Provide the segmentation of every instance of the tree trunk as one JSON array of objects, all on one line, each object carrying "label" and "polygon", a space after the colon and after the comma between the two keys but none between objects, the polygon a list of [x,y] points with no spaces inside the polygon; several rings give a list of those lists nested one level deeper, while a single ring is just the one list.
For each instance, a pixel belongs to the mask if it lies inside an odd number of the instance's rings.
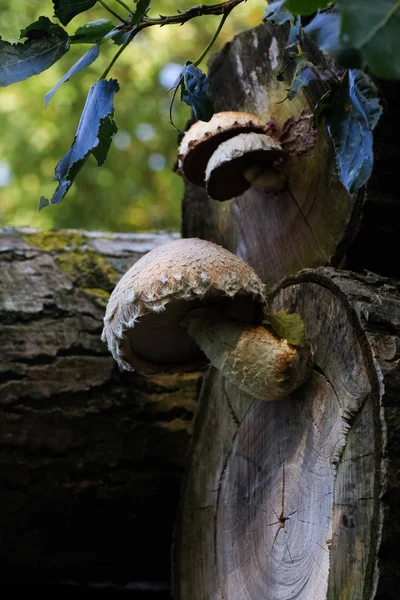
[{"label": "tree trunk", "polygon": [[45,232],[5,229],[0,232],[0,420],[1,424],[0,495],[0,570],[2,582],[23,577],[27,583],[52,580],[111,581],[161,580],[168,587],[169,567],[169,550],[182,470],[186,455],[199,378],[198,374],[154,376],[146,378],[130,373],[120,373],[100,338],[105,305],[110,292],[121,275],[144,253],[172,238],[165,235],[110,235],[72,231]]},{"label": "tree trunk", "polygon": [[[377,159],[368,194],[351,197],[338,185],[333,152],[323,126],[318,129],[316,146],[307,154],[299,156],[289,183],[291,192],[273,196],[252,189],[232,201],[218,203],[208,198],[202,188],[187,184],[184,201],[183,235],[203,237],[221,244],[252,265],[267,285],[276,287],[271,297],[271,309],[301,313],[314,353],[314,371],[309,383],[284,400],[270,403],[253,399],[226,382],[217,371],[211,370],[203,384],[192,442],[191,460],[185,483],[175,547],[175,600],[341,600],[394,599],[398,597],[400,528],[397,523],[400,503],[399,486],[400,447],[398,443],[400,407],[399,388],[400,296],[398,283],[373,275],[367,277],[323,267],[327,265],[374,269],[382,274],[400,276],[398,264],[384,262],[390,254],[396,255],[399,226],[388,216],[400,213],[395,161],[389,159],[385,146],[390,128],[398,128],[397,108],[388,107],[377,132]],[[210,85],[218,110],[244,110],[281,121],[311,105],[311,89],[277,108],[276,101],[283,98],[287,82],[279,84],[274,77],[286,62],[284,44],[288,29],[263,26],[238,36],[211,62]],[[386,85],[389,98],[396,86]]]},{"label": "tree trunk", "polygon": [[192,458],[184,492],[181,523],[177,541],[177,580],[175,597],[181,600],[267,600],[289,598],[300,600],[360,600],[368,598],[397,599],[400,576],[398,569],[400,528],[396,519],[399,509],[399,399],[400,289],[377,277],[366,279],[330,269],[305,270],[295,278],[285,280],[274,293],[271,300],[271,310],[287,309],[301,313],[314,353],[314,374],[306,385],[282,401],[266,402],[255,400],[231,386],[215,370],[210,373],[202,391],[200,411],[196,419]]},{"label": "tree trunk", "polygon": [[[272,285],[283,277],[297,273],[302,268],[328,265],[373,270],[387,276],[400,277],[400,267],[397,261],[390,260],[397,250],[400,213],[400,197],[398,193],[397,168],[400,152],[397,141],[400,134],[400,117],[397,100],[400,89],[399,82],[379,82],[385,110],[374,135],[376,160],[374,172],[366,194],[364,189],[354,196],[348,194],[340,182],[337,174],[333,146],[323,123],[318,126],[315,145],[312,150],[291,159],[292,165],[287,191],[283,192],[265,192],[251,188],[238,198],[223,203],[209,199],[203,188],[187,183],[183,203],[183,237],[199,237],[219,243],[253,266],[265,283]],[[289,51],[285,49],[288,32],[287,26],[276,27],[266,24],[239,35],[211,60],[209,72],[210,84],[216,111],[231,110],[252,112],[267,121],[274,119],[280,127],[290,118],[299,118],[303,110],[312,112],[323,91],[313,86],[303,88],[293,100],[281,101],[286,97],[292,74],[291,68],[285,71],[285,81],[277,81],[277,75],[287,66]]]}]

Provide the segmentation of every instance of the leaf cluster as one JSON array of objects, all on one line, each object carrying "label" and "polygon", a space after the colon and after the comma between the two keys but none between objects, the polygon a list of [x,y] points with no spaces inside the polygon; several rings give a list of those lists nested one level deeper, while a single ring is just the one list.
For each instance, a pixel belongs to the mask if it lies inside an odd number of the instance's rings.
[{"label": "leaf cluster", "polygon": [[[400,73],[397,51],[400,44],[400,4],[390,0],[372,5],[362,0],[340,0],[334,7],[324,0],[282,0],[270,3],[264,15],[264,20],[277,24],[291,23],[287,46],[290,48],[297,45],[297,52],[291,52],[291,62],[295,65],[293,78],[286,99],[293,99],[302,88],[316,81],[323,83],[325,91],[315,107],[315,125],[324,117],[335,147],[338,168],[342,183],[350,193],[355,193],[370,177],[373,165],[373,132],[382,111],[376,86],[371,76],[398,78]],[[316,45],[323,54],[318,64],[310,60],[303,48],[310,46],[310,41]],[[386,52],[389,46],[392,52],[390,59]],[[374,59],[378,54],[382,57],[380,61]],[[381,36],[387,36],[384,44]]]},{"label": "leaf cluster", "polygon": [[[306,86],[318,81],[325,91],[315,108],[315,124],[324,116],[334,142],[340,178],[350,193],[355,193],[370,176],[373,162],[372,133],[381,113],[376,88],[369,75],[393,78],[400,77],[397,49],[400,44],[400,10],[398,1],[386,0],[371,5],[365,0],[340,0],[334,7],[326,0],[280,0],[269,3],[263,19],[278,25],[291,23],[287,46],[291,51],[288,66],[294,74],[285,100],[291,100]],[[109,0],[52,0],[54,14],[60,25],[43,15],[22,30],[16,44],[0,39],[0,86],[8,86],[47,70],[74,46],[81,44],[91,46],[45,96],[45,106],[62,85],[98,59],[105,43],[116,44],[116,54],[97,82],[91,86],[71,147],[55,168],[54,179],[59,183],[50,200],[41,199],[39,207],[59,203],[70,188],[76,176],[91,154],[102,166],[117,129],[114,119],[113,99],[120,86],[115,79],[107,79],[109,72],[126,47],[144,30],[154,26],[163,27],[170,24],[183,24],[192,19],[211,14],[223,16],[218,29],[198,59],[186,61],[176,81],[170,107],[170,120],[172,124],[172,105],[178,90],[182,101],[190,106],[196,119],[209,120],[214,112],[208,92],[208,79],[198,66],[213,44],[230,12],[244,0],[230,0],[212,5],[198,5],[173,15],[149,16],[151,0],[114,0],[118,5],[118,11],[109,5]],[[78,15],[91,9],[96,5],[107,11],[111,17],[89,21],[70,34],[64,28]],[[325,56],[318,63],[307,55],[307,44],[313,42]],[[278,79],[283,79],[283,73],[278,73]]]},{"label": "leaf cluster", "polygon": [[[129,13],[122,18],[103,1],[99,0],[99,4],[103,5],[113,16],[118,17],[120,22],[116,25],[108,19],[101,19],[87,23],[77,29],[72,37],[59,25],[42,16],[20,32],[20,39],[25,41],[14,44],[0,39],[0,85],[5,86],[21,81],[46,70],[61,58],[69,49],[72,44],[94,44],[68,71],[61,79],[45,96],[45,107],[62,84],[94,62],[99,57],[101,45],[111,40],[120,48],[96,84],[91,87],[71,148],[58,164],[53,178],[58,181],[58,186],[51,199],[40,198],[39,209],[50,204],[58,204],[64,197],[90,153],[96,158],[99,165],[103,164],[117,128],[113,116],[112,98],[116,90],[113,80],[106,80],[108,73],[120,55],[142,29],[156,25],[163,26],[170,23],[185,22],[202,14],[223,14],[225,18],[233,8],[244,0],[229,0],[225,3],[179,14],[171,17],[163,16],[153,19],[147,16],[151,0],[138,0],[131,10],[122,0],[117,0]],[[198,61],[187,61],[181,72],[177,86],[181,91],[181,100],[192,107],[196,116],[204,120],[209,120],[213,113],[212,103],[208,95],[208,79],[197,67]],[[66,25],[79,14],[93,7],[97,0],[53,0],[54,13],[62,25]],[[105,115],[99,109],[99,102],[108,107]],[[110,92],[110,97],[105,94],[106,90]]]}]

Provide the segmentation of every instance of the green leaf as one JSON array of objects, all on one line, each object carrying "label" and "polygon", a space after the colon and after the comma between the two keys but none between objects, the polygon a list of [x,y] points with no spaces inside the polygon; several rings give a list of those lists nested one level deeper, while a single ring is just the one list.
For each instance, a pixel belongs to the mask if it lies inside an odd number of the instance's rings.
[{"label": "green leaf", "polygon": [[63,25],[67,25],[75,16],[91,8],[96,4],[97,0],[53,0],[53,3],[55,15],[60,21]]},{"label": "green leaf", "polygon": [[284,310],[282,310],[273,315],[268,315],[267,321],[278,335],[279,336],[286,339],[288,343],[297,346],[302,346],[306,343],[304,323],[301,317],[298,313],[288,313]]},{"label": "green leaf", "polygon": [[100,19],[95,21],[89,22],[78,28],[75,33],[71,38],[71,43],[97,43],[101,42],[106,35],[114,29],[113,23],[107,19]]},{"label": "green leaf", "polygon": [[68,51],[70,44],[69,36],[63,28],[42,16],[38,20],[22,30],[20,38],[27,38],[25,42],[13,44],[0,39],[0,86],[6,86],[26,79],[47,69],[56,62]]},{"label": "green leaf", "polygon": [[319,49],[327,54],[337,63],[346,68],[361,68],[362,64],[360,52],[355,49],[346,47],[342,42],[340,35],[341,21],[340,11],[336,8],[329,12],[318,13],[304,29],[304,32],[315,42]]},{"label": "green leaf", "polygon": [[326,8],[330,4],[330,0],[286,0],[285,5],[286,9],[294,14],[299,15],[309,15]]},{"label": "green leaf", "polygon": [[343,16],[342,21],[342,39],[345,44],[361,51],[373,74],[380,77],[392,79],[400,79],[400,0],[392,0],[366,1],[364,0],[341,0],[340,4]]},{"label": "green leaf", "polygon": [[181,100],[192,107],[196,119],[204,121],[209,121],[213,114],[213,104],[211,99],[208,94],[208,78],[203,72],[188,61],[182,69],[179,79],[181,86]]},{"label": "green leaf", "polygon": [[297,95],[301,88],[309,85],[313,81],[318,80],[327,81],[333,79],[333,74],[327,70],[317,66],[308,60],[306,53],[296,55],[296,67],[292,82],[285,100],[287,99],[292,100]]},{"label": "green leaf", "polygon": [[136,10],[132,17],[131,21],[131,25],[137,25],[142,19],[148,9],[150,5],[151,0],[138,0],[137,4],[136,5]]},{"label": "green leaf", "polygon": [[350,193],[354,193],[367,181],[371,174],[373,165],[373,141],[372,132],[378,121],[382,111],[379,101],[376,87],[366,73],[356,70],[350,70],[340,87],[334,101],[327,114],[326,121],[329,133],[333,139],[335,147],[337,163],[341,179],[345,187]]},{"label": "green leaf", "polygon": [[79,72],[91,64],[96,60],[99,55],[99,45],[94,45],[84,56],[80,58],[53,88],[45,95],[45,99],[44,106],[46,107],[48,103],[57,91],[61,85],[69,80],[71,76],[72,76]]},{"label": "green leaf", "polygon": [[39,204],[39,209],[49,204],[56,204],[62,201],[77,175],[91,154],[96,158],[99,166],[103,164],[110,146],[112,137],[118,131],[113,118],[114,113],[113,102],[114,95],[119,89],[118,82],[114,79],[97,81],[90,89],[81,117],[74,140],[69,150],[56,166],[54,179],[60,182],[50,201],[42,197]]},{"label": "green leaf", "polygon": [[285,9],[285,0],[281,0],[269,3],[264,13],[262,20],[264,21],[268,21],[276,25],[281,25],[290,20],[294,20],[294,16],[290,12]]}]

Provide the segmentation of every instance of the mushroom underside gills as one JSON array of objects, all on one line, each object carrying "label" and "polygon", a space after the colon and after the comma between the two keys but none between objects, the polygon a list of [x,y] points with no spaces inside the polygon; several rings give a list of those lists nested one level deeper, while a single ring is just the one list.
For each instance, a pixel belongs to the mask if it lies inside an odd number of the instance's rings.
[{"label": "mushroom underside gills", "polygon": [[248,133],[252,132],[265,133],[265,123],[256,116],[243,112],[224,111],[226,112],[216,113],[209,122],[198,121],[191,126],[182,139],[179,149],[179,155],[180,165],[188,180],[197,185],[204,186],[204,179],[207,164],[211,156],[220,144],[241,133]]},{"label": "mushroom underside gills", "polygon": [[[201,146],[193,148],[185,157],[182,164],[183,170],[191,182],[199,186],[204,187],[204,179],[208,160],[220,144],[228,140],[237,135],[237,129],[232,128],[224,131],[218,132],[218,134],[205,140],[201,143]],[[243,127],[240,131],[244,133],[247,133],[255,131],[254,127]]]},{"label": "mushroom underside gills", "polygon": [[260,323],[262,319],[262,308],[260,303],[256,303],[250,295],[239,293],[232,298],[223,295],[213,294],[207,299],[178,300],[170,302],[162,312],[150,312],[142,316],[132,329],[127,330],[121,344],[121,353],[124,361],[134,365],[142,373],[147,375],[160,372],[168,372],[191,371],[206,366],[208,362],[207,358],[193,337],[189,335],[185,328],[180,326],[186,315],[208,304],[213,307],[220,306],[223,313],[229,316],[239,323]]},{"label": "mushroom underside gills", "polygon": [[252,177],[252,167],[257,166],[256,175],[260,171],[274,171],[274,162],[283,160],[284,154],[278,142],[265,134],[245,133],[237,136],[221,144],[211,157],[207,165],[205,180],[208,195],[215,200],[225,200],[242,195],[251,185],[251,178],[247,177],[249,172]]},{"label": "mushroom underside gills", "polygon": [[255,151],[249,155],[239,157],[229,162],[225,162],[211,171],[207,180],[207,193],[213,199],[222,201],[242,195],[245,191],[251,187],[251,183],[245,176],[245,171],[254,165],[266,168],[265,162],[265,156],[263,152],[259,151]]},{"label": "mushroom underside gills", "polygon": [[219,310],[202,308],[188,313],[183,322],[184,326],[210,361],[226,378],[240,389],[259,399],[266,400],[277,400],[283,398],[302,385],[312,373],[312,356],[309,346],[296,347],[289,345],[286,339],[278,339],[262,325],[256,326],[240,323],[233,319],[222,316]]}]

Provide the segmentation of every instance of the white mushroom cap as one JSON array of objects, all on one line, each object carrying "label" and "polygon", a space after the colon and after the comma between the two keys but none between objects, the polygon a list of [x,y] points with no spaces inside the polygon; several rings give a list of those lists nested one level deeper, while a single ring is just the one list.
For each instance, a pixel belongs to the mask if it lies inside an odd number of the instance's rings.
[{"label": "white mushroom cap", "polygon": [[211,157],[207,165],[205,179],[207,192],[210,197],[217,200],[226,200],[239,196],[251,187],[251,183],[245,178],[244,173],[250,166],[256,165],[267,166],[284,156],[281,146],[276,140],[264,134],[254,133],[242,133],[220,144]]},{"label": "white mushroom cap", "polygon": [[214,114],[209,122],[197,121],[185,134],[180,144],[178,157],[180,166],[189,181],[197,185],[204,186],[204,177],[207,164],[212,154],[216,150],[220,143],[235,136],[239,133],[252,132],[264,133],[267,128],[265,123],[255,115],[243,112],[226,111]]},{"label": "white mushroom cap", "polygon": [[213,243],[194,238],[177,240],[156,248],[140,259],[121,279],[112,293],[106,311],[102,337],[118,364],[128,370],[137,369],[143,373],[170,372],[194,369],[207,363],[205,356],[180,323],[188,311],[201,306],[222,306],[225,312],[245,322],[260,324],[262,317],[262,309],[264,298],[264,286],[252,268],[225,249]]}]

